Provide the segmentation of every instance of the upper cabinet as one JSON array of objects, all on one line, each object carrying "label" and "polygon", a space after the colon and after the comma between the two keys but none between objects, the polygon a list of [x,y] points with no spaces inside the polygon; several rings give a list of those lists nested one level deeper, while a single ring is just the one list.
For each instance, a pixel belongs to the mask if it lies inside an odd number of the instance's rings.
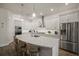
[{"label": "upper cabinet", "polygon": [[75,12],[69,13],[60,15],[59,17],[60,19],[60,23],[66,23],[71,22],[75,22],[79,21],[79,17],[78,16],[79,12],[77,11]]}]

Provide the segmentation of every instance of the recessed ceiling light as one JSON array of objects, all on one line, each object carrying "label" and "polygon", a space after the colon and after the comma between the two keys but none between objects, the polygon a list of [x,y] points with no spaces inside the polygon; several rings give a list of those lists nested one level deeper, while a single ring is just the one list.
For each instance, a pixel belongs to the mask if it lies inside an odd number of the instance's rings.
[{"label": "recessed ceiling light", "polygon": [[31,15],[34,17],[36,17],[36,14],[34,13]]},{"label": "recessed ceiling light", "polygon": [[65,3],[66,7],[68,4],[69,3]]},{"label": "recessed ceiling light", "polygon": [[43,15],[43,13],[40,13],[40,15]]},{"label": "recessed ceiling light", "polygon": [[54,9],[50,9],[50,11],[54,11]]}]

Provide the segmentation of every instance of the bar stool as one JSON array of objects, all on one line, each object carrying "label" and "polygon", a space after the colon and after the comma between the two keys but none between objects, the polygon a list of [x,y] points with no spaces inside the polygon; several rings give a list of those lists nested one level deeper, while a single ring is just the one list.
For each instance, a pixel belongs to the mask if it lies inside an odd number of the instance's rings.
[{"label": "bar stool", "polygon": [[31,56],[39,56],[39,47],[35,45],[29,44],[28,43],[29,47],[29,52]]}]

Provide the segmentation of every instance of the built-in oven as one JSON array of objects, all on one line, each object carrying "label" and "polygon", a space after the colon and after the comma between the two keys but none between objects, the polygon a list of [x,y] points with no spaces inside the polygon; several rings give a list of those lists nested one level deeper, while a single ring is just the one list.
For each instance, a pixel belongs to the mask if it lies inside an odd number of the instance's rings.
[{"label": "built-in oven", "polygon": [[22,33],[22,27],[19,26],[15,26],[15,35],[21,35]]}]

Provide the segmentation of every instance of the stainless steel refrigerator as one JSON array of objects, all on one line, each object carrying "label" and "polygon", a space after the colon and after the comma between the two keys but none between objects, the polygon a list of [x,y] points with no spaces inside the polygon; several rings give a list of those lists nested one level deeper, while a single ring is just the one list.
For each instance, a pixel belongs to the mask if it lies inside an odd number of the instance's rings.
[{"label": "stainless steel refrigerator", "polygon": [[77,53],[79,56],[79,22],[71,22],[69,23],[61,23],[60,26],[60,33],[61,31],[60,40],[60,48],[73,52]]}]

